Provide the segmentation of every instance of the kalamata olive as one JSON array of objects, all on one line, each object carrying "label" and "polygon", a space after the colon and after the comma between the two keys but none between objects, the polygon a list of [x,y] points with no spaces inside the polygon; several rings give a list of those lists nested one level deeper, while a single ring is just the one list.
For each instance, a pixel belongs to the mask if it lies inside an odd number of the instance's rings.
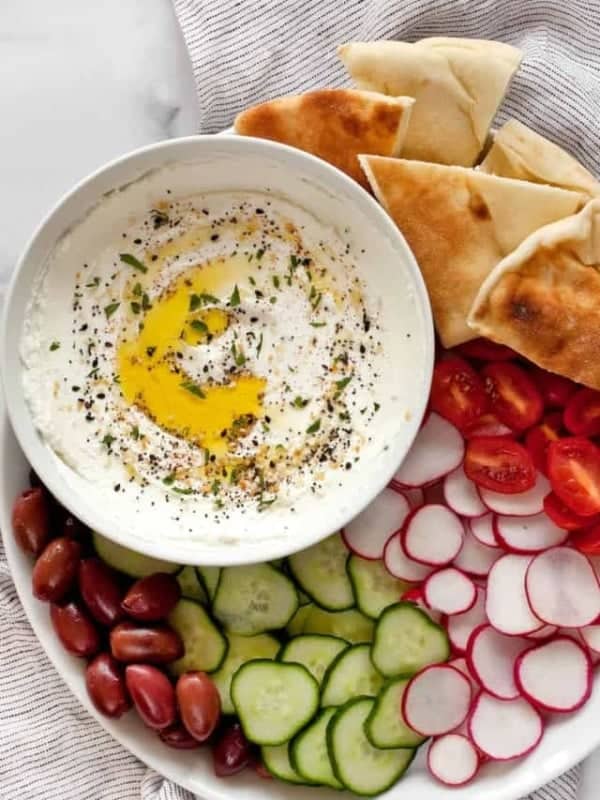
[{"label": "kalamata olive", "polygon": [[55,631],[64,647],[70,652],[79,657],[90,657],[96,654],[100,648],[100,635],[93,622],[76,602],[71,602],[64,606],[53,604],[50,610],[51,621]]},{"label": "kalamata olive", "polygon": [[149,622],[165,619],[179,600],[181,592],[179,584],[173,575],[159,572],[140,579],[132,585],[122,603],[122,607],[128,615],[137,620]]},{"label": "kalamata olive", "polygon": [[213,764],[215,775],[219,777],[225,777],[236,774],[246,768],[252,761],[253,756],[250,744],[246,738],[239,723],[234,723],[223,732],[212,748]]},{"label": "kalamata olive", "polygon": [[50,538],[50,510],[46,494],[40,486],[23,491],[14,503],[12,511],[12,522],[15,539],[18,545],[25,551],[37,556],[42,552]]},{"label": "kalamata olive", "polygon": [[189,733],[200,742],[205,741],[212,734],[220,720],[220,698],[219,693],[214,683],[206,673],[196,671],[186,673],[180,676],[176,685],[176,695],[182,721]]},{"label": "kalamata olive", "polygon": [[175,722],[177,715],[174,689],[166,675],[157,668],[149,665],[141,664],[128,665],[125,671],[126,685],[137,711],[145,724],[149,727],[159,730],[169,727]]},{"label": "kalamata olive", "polygon": [[75,540],[65,537],[60,537],[49,542],[33,567],[32,578],[33,593],[38,599],[48,602],[57,602],[63,599],[75,581],[80,560],[80,544]]},{"label": "kalamata olive", "polygon": [[61,535],[76,539],[80,541],[83,540],[87,540],[90,534],[90,529],[83,523],[75,517],[69,514],[64,519],[62,524]]},{"label": "kalamata olive", "polygon": [[107,717],[118,718],[130,708],[132,704],[128,695],[123,674],[120,665],[109,653],[100,653],[86,666],[86,684],[88,693],[96,708]]},{"label": "kalamata olive", "polygon": [[121,600],[123,593],[117,573],[98,558],[88,558],[81,561],[79,565],[78,580],[81,595],[87,608],[96,621],[106,626],[113,626],[122,619],[124,614],[121,608]]},{"label": "kalamata olive", "polygon": [[127,621],[119,624],[110,631],[110,644],[112,655],[119,661],[131,663],[167,664],[181,657],[184,652],[183,643],[178,633],[172,629],[164,625],[152,627],[148,626],[142,626]]},{"label": "kalamata olive", "polygon": [[159,736],[162,741],[170,747],[177,749],[184,749],[186,750],[198,748],[201,743],[194,739],[180,722],[175,724],[159,732]]}]

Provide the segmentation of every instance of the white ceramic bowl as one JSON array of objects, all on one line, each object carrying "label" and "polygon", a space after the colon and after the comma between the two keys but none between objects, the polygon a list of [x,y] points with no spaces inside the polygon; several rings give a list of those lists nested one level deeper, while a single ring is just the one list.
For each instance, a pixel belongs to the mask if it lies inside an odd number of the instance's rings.
[{"label": "white ceramic bowl", "polygon": [[[149,766],[205,800],[333,800],[340,797],[340,792],[291,786],[281,782],[259,779],[249,770],[234,778],[222,779],[214,777],[210,755],[206,750],[183,752],[169,749],[131,712],[116,722],[103,717],[94,709],[87,695],[84,679],[84,662],[70,655],[63,649],[50,624],[47,605],[35,599],[31,592],[32,560],[16,547],[12,532],[10,511],[14,499],[27,485],[28,464],[14,436],[5,414],[0,409],[0,524],[9,565],[22,603],[32,626],[48,656],[71,690],[90,714],[94,716],[115,739]],[[562,718],[558,715],[549,723],[540,746],[526,759],[507,765],[487,765],[470,785],[455,789],[446,788],[431,780],[424,765],[424,746],[404,779],[380,797],[389,800],[517,800],[552,779],[584,758],[600,743],[600,692],[596,683],[591,699],[579,712]]]},{"label": "white ceramic bowl", "polygon": [[[8,412],[17,437],[30,462],[54,495],[75,515],[110,538],[133,549],[178,563],[223,565],[270,560],[304,548],[345,525],[385,486],[409,449],[421,421],[429,389],[433,358],[433,329],[427,293],[412,254],[396,226],[370,195],[344,174],[319,159],[292,148],[262,140],[232,136],[200,136],[161,143],[122,157],[85,179],[59,202],[38,228],[18,264],[6,297],[1,366]],[[164,192],[164,168],[169,170],[168,181],[173,197],[209,191],[230,190],[270,191],[290,200],[345,235],[358,262],[358,272],[366,284],[366,295],[378,302],[385,367],[374,389],[386,395],[381,413],[372,421],[373,442],[367,445],[356,470],[343,471],[316,502],[309,492],[295,503],[295,514],[276,504],[260,515],[245,516],[233,509],[217,535],[213,522],[199,514],[192,533],[172,521],[174,512],[165,504],[147,513],[133,506],[128,493],[115,494],[111,488],[84,479],[57,457],[36,430],[24,397],[18,345],[32,285],[61,237],[108,193],[130,186],[144,175],[143,190],[127,191],[128,207],[133,214],[145,212],[158,192]],[[68,312],[72,288],[65,280],[65,307]]]}]

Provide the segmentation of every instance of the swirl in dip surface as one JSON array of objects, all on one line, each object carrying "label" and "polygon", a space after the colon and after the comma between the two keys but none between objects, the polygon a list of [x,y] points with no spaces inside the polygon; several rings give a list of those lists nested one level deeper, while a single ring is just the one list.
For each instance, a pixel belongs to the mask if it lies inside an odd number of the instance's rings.
[{"label": "swirl in dip surface", "polygon": [[[87,481],[104,484],[144,506],[173,503],[172,518],[189,520],[193,514],[224,516],[233,508],[254,514],[279,505],[292,508],[299,495],[320,492],[324,483],[342,471],[353,469],[370,437],[370,424],[381,408],[373,390],[382,356],[377,309],[365,296],[352,253],[342,233],[324,225],[302,209],[273,194],[223,192],[172,199],[167,192],[138,217],[123,216],[123,225],[95,237],[86,252],[79,224],[62,238],[35,288],[21,345],[26,393],[38,429],[58,456]],[[89,228],[96,210],[82,223]]]}]

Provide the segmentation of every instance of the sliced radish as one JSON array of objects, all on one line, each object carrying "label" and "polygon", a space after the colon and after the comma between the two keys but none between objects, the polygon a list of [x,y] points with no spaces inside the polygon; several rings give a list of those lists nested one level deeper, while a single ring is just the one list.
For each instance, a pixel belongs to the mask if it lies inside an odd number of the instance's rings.
[{"label": "sliced radish", "polygon": [[429,616],[437,624],[441,623],[442,614],[438,611],[429,607],[426,602],[424,596],[422,586],[414,586],[403,593],[400,600],[404,602],[410,602],[417,606]]},{"label": "sliced radish", "polygon": [[511,552],[522,553],[536,553],[564,543],[569,536],[569,532],[562,529],[555,525],[545,513],[541,513],[530,516],[510,516],[496,515],[493,521],[495,535],[500,545],[505,549]]},{"label": "sliced radish", "polygon": [[532,632],[525,635],[527,639],[537,640],[541,640],[548,639],[552,637],[556,634],[559,629],[557,626],[545,624],[542,628]]},{"label": "sliced radish", "polygon": [[448,616],[464,613],[474,606],[477,596],[477,590],[472,580],[462,572],[453,567],[449,567],[433,573],[426,580],[423,587],[424,599],[428,606],[439,611]]},{"label": "sliced radish", "polygon": [[[453,667],[463,673],[468,679],[472,687],[473,693],[477,693],[480,689],[479,683],[476,680],[470,671],[466,659],[463,657],[457,657],[448,662],[448,665]],[[466,722],[456,730],[459,732],[466,732]],[[464,731],[462,730],[463,726],[465,727]]]},{"label": "sliced radish", "polygon": [[527,571],[525,584],[529,603],[536,616],[545,622],[563,627],[578,628],[592,624],[600,613],[600,587],[593,568],[588,559],[578,551],[565,547],[554,547],[534,557]]},{"label": "sliced radish", "polygon": [[419,563],[431,566],[442,566],[448,564],[458,555],[463,543],[464,527],[459,517],[444,505],[424,505],[412,512],[410,516],[406,521],[402,535],[403,548],[408,556]]},{"label": "sliced radish", "polygon": [[491,760],[504,761],[524,756],[534,750],[543,737],[543,724],[540,715],[528,702],[521,698],[510,700],[500,700],[483,691],[475,700],[468,724],[470,738],[478,749]]},{"label": "sliced radish", "polygon": [[480,543],[492,548],[498,548],[498,543],[495,536],[493,523],[494,517],[493,513],[490,512],[480,517],[467,520],[467,528]]},{"label": "sliced radish", "polygon": [[464,444],[462,436],[456,427],[433,411],[420,430],[407,456],[393,478],[394,482],[405,487],[417,487],[429,484],[441,478],[460,464],[464,454]]},{"label": "sliced radish", "polygon": [[476,518],[486,514],[487,508],[482,501],[476,486],[465,474],[462,464],[446,476],[443,483],[444,497],[447,504],[455,513],[468,518]]},{"label": "sliced radish", "polygon": [[502,555],[502,551],[497,547],[490,547],[481,543],[468,529],[465,534],[463,545],[458,555],[454,560],[454,565],[463,571],[472,575],[483,577],[487,575],[493,565]]},{"label": "sliced radish", "polygon": [[487,508],[495,513],[510,516],[529,516],[543,512],[543,502],[545,497],[551,490],[550,484],[543,474],[538,472],[535,485],[530,489],[524,492],[513,494],[505,494],[482,488],[479,491],[481,499]]},{"label": "sliced radish", "polygon": [[458,652],[466,652],[468,641],[474,629],[487,622],[485,611],[485,592],[482,588],[478,587],[476,600],[472,608],[463,613],[448,617],[446,624],[447,632],[453,648]]},{"label": "sliced radish", "polygon": [[549,642],[533,646],[519,656],[515,665],[515,681],[524,697],[541,709],[553,712],[569,712],[577,710],[590,698],[592,687],[592,663],[584,647],[570,637],[560,637]]},{"label": "sliced radish", "polygon": [[466,719],[471,703],[472,695],[470,682],[463,673],[447,664],[426,667],[414,676],[407,685],[402,698],[402,714],[407,725],[420,734],[426,736],[440,735],[452,731]]},{"label": "sliced radish", "polygon": [[388,572],[395,577],[410,582],[422,582],[431,572],[433,568],[416,562],[409,558],[404,551],[400,533],[396,533],[390,537],[384,549],[383,560]]},{"label": "sliced radish", "polygon": [[489,573],[487,587],[486,612],[490,623],[498,632],[511,636],[521,636],[540,629],[544,624],[533,612],[529,603],[525,587],[525,578],[533,557],[525,555],[506,554],[496,562]]},{"label": "sliced radish", "polygon": [[392,534],[401,528],[410,510],[408,502],[404,495],[386,487],[357,517],[347,524],[341,534],[348,549],[365,559],[374,560],[382,558],[385,545]]},{"label": "sliced radish", "polygon": [[583,640],[592,653],[600,654],[600,625],[595,624],[579,629]]},{"label": "sliced radish", "polygon": [[435,778],[445,785],[452,786],[460,786],[464,785],[474,778],[479,768],[479,755],[474,745],[467,736],[456,733],[449,733],[434,739],[429,748],[427,758],[428,769]]},{"label": "sliced radish", "polygon": [[398,492],[404,496],[408,502],[410,509],[415,509],[424,504],[425,501],[423,489],[419,488],[403,488],[392,480],[389,485],[391,489]]},{"label": "sliced radish", "polygon": [[481,626],[475,630],[470,638],[467,649],[467,663],[470,671],[475,677],[485,691],[497,698],[507,700],[517,698],[520,694],[513,677],[515,663],[519,655],[525,650],[531,647],[531,643],[523,639],[503,635],[497,632],[490,624]]}]

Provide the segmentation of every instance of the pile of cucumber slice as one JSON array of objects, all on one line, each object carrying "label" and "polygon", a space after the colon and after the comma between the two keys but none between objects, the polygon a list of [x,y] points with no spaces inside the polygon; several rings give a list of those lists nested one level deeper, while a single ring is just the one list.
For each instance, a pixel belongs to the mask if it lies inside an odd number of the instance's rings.
[{"label": "pile of cucumber slice", "polygon": [[228,567],[182,567],[137,556],[95,534],[96,548],[102,558],[117,569],[137,577],[158,570],[176,572],[183,596],[168,619],[184,640],[185,655],[170,667],[175,675],[194,669],[210,673],[220,693],[223,713],[237,715],[247,738],[260,747],[264,764],[274,777],[291,783],[343,788],[368,797],[384,792],[403,775],[424,739],[404,724],[400,712],[403,693],[410,677],[427,665],[447,661],[450,651],[447,635],[422,609],[399,599],[409,586],[389,574],[381,561],[366,560],[350,553],[337,533],[305,551],[292,555],[284,563]]}]

